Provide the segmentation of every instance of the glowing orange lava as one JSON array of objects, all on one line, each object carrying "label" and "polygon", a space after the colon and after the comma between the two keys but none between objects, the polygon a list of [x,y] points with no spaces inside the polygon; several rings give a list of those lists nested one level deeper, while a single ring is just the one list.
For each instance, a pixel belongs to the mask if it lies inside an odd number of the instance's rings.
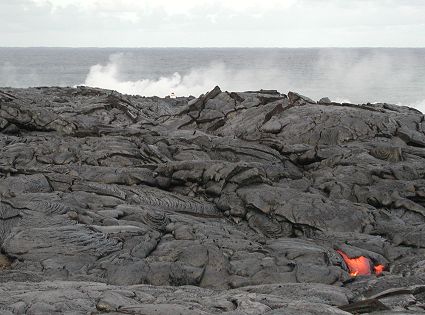
[{"label": "glowing orange lava", "polygon": [[374,268],[376,275],[380,275],[384,270],[385,266],[381,265],[378,265],[374,266]]},{"label": "glowing orange lava", "polygon": [[[371,261],[367,258],[363,256],[358,257],[354,258],[349,258],[345,253],[340,250],[336,250],[343,258],[349,270],[350,276],[355,277],[361,275],[371,275],[372,271]],[[373,269],[376,275],[378,275],[382,273],[385,267],[382,265],[377,265],[373,267]]]}]

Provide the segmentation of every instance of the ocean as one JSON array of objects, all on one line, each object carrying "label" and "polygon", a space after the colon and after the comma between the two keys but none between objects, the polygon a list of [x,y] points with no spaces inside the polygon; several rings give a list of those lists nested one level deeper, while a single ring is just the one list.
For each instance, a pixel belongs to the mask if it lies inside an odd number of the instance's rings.
[{"label": "ocean", "polygon": [[391,48],[323,48],[299,49],[264,48],[14,48],[0,48],[0,87],[67,86],[86,85],[112,89],[128,94],[153,95],[164,96],[174,93],[178,96],[198,95],[207,91],[218,85],[224,90],[235,91],[266,89],[276,89],[283,93],[295,91],[314,99],[318,99],[326,96],[335,101],[356,103],[375,102],[384,102],[412,106],[425,111],[425,49]]}]

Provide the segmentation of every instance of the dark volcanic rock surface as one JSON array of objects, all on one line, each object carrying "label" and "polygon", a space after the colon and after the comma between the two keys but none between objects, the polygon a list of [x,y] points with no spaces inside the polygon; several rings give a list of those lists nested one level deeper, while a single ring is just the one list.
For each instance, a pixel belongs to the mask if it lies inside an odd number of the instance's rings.
[{"label": "dark volcanic rock surface", "polygon": [[[222,92],[218,87],[196,99],[128,96],[105,90],[81,87],[63,88],[0,89],[0,314],[335,314],[363,313],[384,314],[421,314],[425,308],[425,117],[414,109],[386,104],[337,104],[325,98],[317,102],[293,92],[283,95],[275,91]],[[382,275],[352,277],[338,249],[353,258],[364,256],[374,265],[382,265],[386,268]]]}]

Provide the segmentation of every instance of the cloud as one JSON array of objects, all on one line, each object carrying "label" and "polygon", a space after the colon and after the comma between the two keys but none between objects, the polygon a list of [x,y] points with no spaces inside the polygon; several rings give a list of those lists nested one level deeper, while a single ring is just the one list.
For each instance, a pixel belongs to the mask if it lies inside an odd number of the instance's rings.
[{"label": "cloud", "polygon": [[2,30],[2,46],[53,46],[162,47],[179,46],[192,47],[207,46],[221,47],[225,46],[238,47],[318,47],[331,46],[335,47],[378,46],[414,47],[425,46],[425,24],[422,19],[425,14],[425,0],[405,0],[183,0],[177,1],[161,0],[0,0],[0,26]]},{"label": "cloud", "polygon": [[204,1],[200,0],[181,0],[177,1],[163,0],[122,0],[120,1],[112,0],[30,0],[40,6],[49,6],[54,10],[60,8],[65,8],[69,6],[75,6],[84,10],[124,11],[133,11],[148,12],[159,9],[171,15],[178,14],[186,14],[195,9],[206,8],[222,8],[236,12],[242,12],[252,10],[256,11],[281,9],[290,7],[299,2],[299,0],[213,0]]},{"label": "cloud", "polygon": [[231,1],[227,0],[181,0],[177,1],[163,0],[122,0],[118,1],[114,0],[27,0],[37,6],[48,8],[51,14],[57,14],[71,8],[80,12],[89,13],[106,18],[110,17],[136,24],[141,21],[146,17],[159,14],[165,17],[179,17],[180,21],[174,20],[172,23],[181,24],[182,19],[195,20],[199,17],[206,18],[214,24],[217,16],[228,16],[243,15],[248,17],[255,16],[262,16],[265,12],[269,12],[275,10],[284,10],[291,7],[300,1],[298,0],[235,0]]},{"label": "cloud", "polygon": [[[117,17],[129,17],[129,21],[136,23],[144,17],[160,13],[165,16],[172,17],[179,16],[180,20],[185,19],[191,21],[213,16],[219,17],[212,20],[217,22],[220,17],[225,18],[229,16],[241,16],[246,19],[259,18],[268,18],[261,21],[267,25],[270,15],[284,23],[280,25],[291,26],[294,22],[297,27],[304,25],[319,27],[326,25],[345,25],[349,24],[360,25],[364,24],[377,25],[383,24],[388,25],[410,24],[423,23],[423,13],[417,11],[425,8],[424,1],[382,0],[270,0],[183,0],[176,1],[164,0],[72,0],[28,0],[40,6],[48,7],[54,13],[72,7],[84,12],[90,12],[104,16]],[[172,22],[179,24],[176,20]]]},{"label": "cloud", "polygon": [[245,12],[253,10],[259,12],[267,10],[273,11],[297,7],[305,9],[310,7],[330,9],[335,8],[349,8],[347,9],[360,8],[367,10],[374,8],[389,8],[393,9],[397,8],[414,9],[425,7],[424,0],[181,0],[177,1],[171,0],[122,0],[118,1],[114,0],[28,0],[40,6],[49,6],[54,10],[60,8],[65,8],[69,6],[74,6],[84,10],[124,11],[136,11],[147,12],[158,9],[162,10],[168,14],[184,14],[194,10],[206,8],[213,9],[221,8],[235,12]]}]

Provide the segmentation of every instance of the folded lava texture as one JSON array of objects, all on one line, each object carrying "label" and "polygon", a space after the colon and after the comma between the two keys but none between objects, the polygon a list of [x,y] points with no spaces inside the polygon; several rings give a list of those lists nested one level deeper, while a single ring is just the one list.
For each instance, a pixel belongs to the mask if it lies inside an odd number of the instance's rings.
[{"label": "folded lava texture", "polygon": [[281,94],[272,90],[225,93],[217,87],[198,98],[165,98],[122,95],[113,91],[85,87],[71,88],[0,89],[0,314],[260,314],[421,314],[425,312],[425,124],[423,114],[414,109],[386,104],[338,104],[325,98],[317,102],[296,93]]}]

